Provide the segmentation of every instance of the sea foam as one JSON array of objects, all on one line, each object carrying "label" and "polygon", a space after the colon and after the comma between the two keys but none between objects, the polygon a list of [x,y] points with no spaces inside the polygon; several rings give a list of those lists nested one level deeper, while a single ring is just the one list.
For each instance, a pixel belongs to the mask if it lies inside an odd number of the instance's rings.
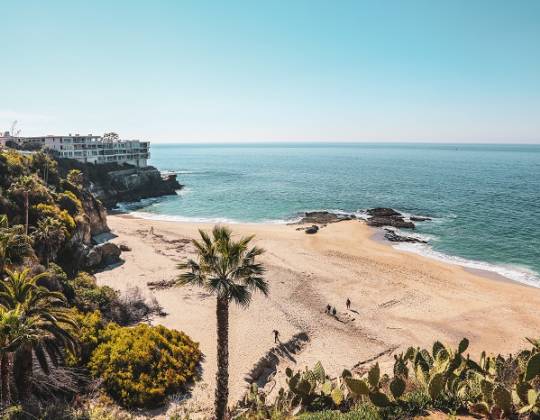
[{"label": "sea foam", "polygon": [[525,267],[521,267],[513,265],[500,265],[487,262],[467,259],[461,257],[449,255],[435,250],[427,244],[411,243],[401,243],[391,245],[396,249],[414,253],[447,263],[461,266],[467,268],[495,273],[509,279],[525,284],[536,287],[540,287],[540,279],[535,272]]}]

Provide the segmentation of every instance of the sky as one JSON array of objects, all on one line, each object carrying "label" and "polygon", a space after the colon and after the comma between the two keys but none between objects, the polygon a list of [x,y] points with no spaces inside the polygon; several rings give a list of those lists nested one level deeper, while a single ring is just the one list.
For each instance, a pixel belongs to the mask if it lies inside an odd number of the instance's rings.
[{"label": "sky", "polygon": [[138,138],[159,142],[251,142],[296,141],[540,143],[540,0],[444,0],[226,1],[50,0],[0,1],[0,131],[8,130],[15,119],[22,135],[118,132],[122,138]]}]

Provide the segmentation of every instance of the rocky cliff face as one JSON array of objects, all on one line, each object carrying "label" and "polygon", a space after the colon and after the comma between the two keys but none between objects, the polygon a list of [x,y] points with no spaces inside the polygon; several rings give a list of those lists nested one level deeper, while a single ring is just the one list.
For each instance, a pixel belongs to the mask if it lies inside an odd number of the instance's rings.
[{"label": "rocky cliff face", "polygon": [[147,198],[169,195],[173,195],[183,187],[177,180],[175,174],[163,177],[157,168],[150,166],[139,168],[129,165],[119,165],[115,163],[101,164],[82,163],[71,159],[58,159],[59,172],[64,178],[71,169],[79,169],[84,175],[85,187],[91,192],[109,209],[116,207],[119,202],[132,202]]},{"label": "rocky cliff face", "polygon": [[91,193],[88,190],[84,189],[79,192],[79,197],[81,201],[84,212],[80,214],[75,218],[76,224],[76,228],[58,256],[58,260],[68,272],[75,272],[81,269],[89,269],[93,268],[101,263],[101,259],[88,260],[88,256],[92,251],[95,246],[93,238],[98,235],[110,232],[107,222],[107,213],[105,208],[101,202]]},{"label": "rocky cliff face", "polygon": [[108,172],[109,182],[105,184],[92,183],[90,189],[103,203],[108,208],[113,208],[120,202],[131,202],[138,201],[144,198],[158,197],[166,195],[175,195],[176,191],[181,189],[182,185],[178,183],[175,173],[163,178],[161,174],[155,167],[148,167],[140,169],[127,169],[112,171]]}]

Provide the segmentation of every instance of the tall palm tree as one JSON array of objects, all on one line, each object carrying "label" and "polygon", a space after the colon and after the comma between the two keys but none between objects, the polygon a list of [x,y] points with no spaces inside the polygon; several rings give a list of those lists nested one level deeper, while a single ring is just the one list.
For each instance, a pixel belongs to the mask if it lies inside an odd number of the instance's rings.
[{"label": "tall palm tree", "polygon": [[28,235],[29,223],[29,195],[36,187],[39,183],[34,176],[26,176],[24,175],[19,177],[16,181],[12,183],[8,191],[13,194],[22,194],[24,199],[25,219],[25,234]]},{"label": "tall palm tree", "polygon": [[18,322],[9,330],[3,351],[15,354],[13,367],[18,396],[22,402],[28,401],[30,394],[30,381],[33,371],[33,365],[34,355],[45,374],[50,372],[49,362],[56,366],[64,356],[63,348],[73,352],[77,350],[76,342],[72,334],[72,330],[78,327],[65,305],[65,298],[60,292],[52,292],[45,288],[37,285],[37,281],[46,274],[29,276],[29,270],[25,269],[21,272],[12,272],[7,270],[8,276],[5,280],[0,282],[0,306],[7,311],[14,311]]},{"label": "tall palm tree", "polygon": [[228,329],[229,304],[233,302],[245,308],[249,305],[253,292],[259,291],[266,296],[268,292],[268,284],[263,277],[265,270],[262,264],[255,262],[255,258],[263,254],[264,250],[255,246],[249,247],[253,236],[245,237],[235,242],[231,237],[231,230],[225,227],[215,226],[212,232],[212,237],[206,232],[199,230],[202,241],[192,240],[197,250],[198,261],[190,259],[185,263],[179,264],[179,268],[187,271],[178,276],[178,284],[183,285],[189,284],[202,287],[216,296],[217,338],[217,366],[215,398],[215,416],[217,420],[225,419],[228,397]]}]

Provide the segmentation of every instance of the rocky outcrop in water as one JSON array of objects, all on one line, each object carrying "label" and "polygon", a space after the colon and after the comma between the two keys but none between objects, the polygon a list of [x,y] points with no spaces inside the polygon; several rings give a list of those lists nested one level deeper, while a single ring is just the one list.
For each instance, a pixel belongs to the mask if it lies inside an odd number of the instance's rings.
[{"label": "rocky outcrop in water", "polygon": [[365,212],[371,217],[368,217],[367,222],[368,226],[378,227],[391,226],[399,228],[408,228],[415,229],[415,224],[411,221],[405,220],[403,215],[395,210],[390,208],[372,208],[374,209],[369,209]]},{"label": "rocky outcrop in water", "polygon": [[334,223],[347,220],[352,220],[357,218],[354,214],[345,214],[333,213],[326,211],[315,211],[313,212],[306,212],[298,223],[301,224],[325,224]]},{"label": "rocky outcrop in water", "polygon": [[414,237],[402,235],[398,234],[396,231],[389,229],[385,229],[386,233],[385,231],[384,238],[392,242],[396,242],[417,243],[427,243],[427,241],[419,239]]}]

